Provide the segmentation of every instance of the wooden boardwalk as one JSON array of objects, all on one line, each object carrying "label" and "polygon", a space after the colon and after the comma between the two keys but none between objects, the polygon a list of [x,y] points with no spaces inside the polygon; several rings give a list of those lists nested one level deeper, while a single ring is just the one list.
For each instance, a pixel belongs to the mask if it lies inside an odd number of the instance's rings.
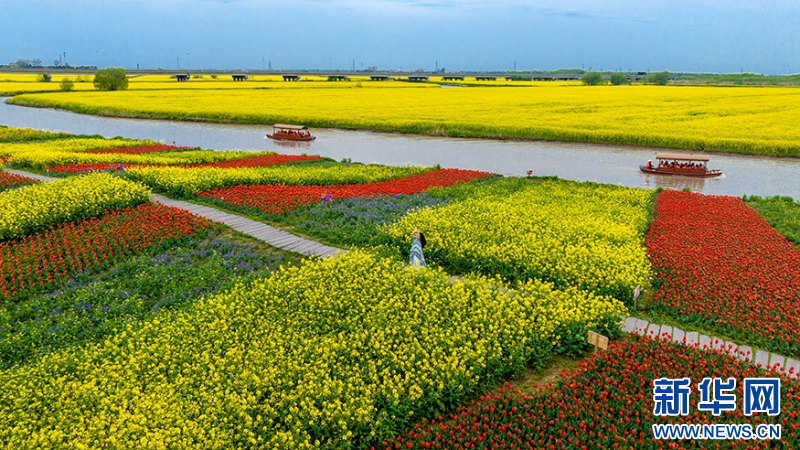
[{"label": "wooden boardwalk", "polygon": [[[233,214],[227,213],[211,207],[173,199],[157,194],[151,194],[151,200],[169,206],[180,208],[207,219],[224,224],[235,230],[251,236],[264,242],[269,245],[282,250],[295,252],[304,255],[313,255],[321,257],[335,256],[337,252],[346,253],[346,250],[328,246],[315,241],[304,239],[260,222]],[[7,172],[46,182],[61,180],[61,178],[48,177],[18,170],[8,169],[2,169]]]},{"label": "wooden boardwalk", "polygon": [[151,199],[164,205],[179,208],[213,221],[225,224],[235,230],[251,236],[279,249],[296,252],[305,255],[315,255],[321,257],[335,256],[337,251],[342,253],[346,252],[345,250],[324,245],[318,242],[301,238],[290,233],[283,231],[260,222],[236,215],[224,212],[211,207],[168,198],[158,194],[152,194]]}]

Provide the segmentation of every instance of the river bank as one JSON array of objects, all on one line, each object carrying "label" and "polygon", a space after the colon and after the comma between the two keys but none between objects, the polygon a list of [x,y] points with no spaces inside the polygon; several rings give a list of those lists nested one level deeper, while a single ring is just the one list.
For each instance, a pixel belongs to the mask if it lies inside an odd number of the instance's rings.
[{"label": "river bank", "polygon": [[778,158],[723,154],[713,156],[709,167],[721,169],[726,176],[716,179],[695,179],[650,175],[639,172],[638,166],[654,156],[658,149],[616,145],[531,141],[508,141],[442,138],[400,134],[328,129],[312,130],[319,138],[311,144],[281,145],[263,138],[270,128],[265,126],[113,118],[83,115],[54,109],[20,107],[0,102],[0,125],[65,131],[76,134],[100,134],[107,137],[122,136],[220,150],[268,150],[286,154],[315,154],[339,160],[348,158],[358,162],[392,165],[423,165],[487,171],[508,175],[524,176],[529,169],[535,176],[556,176],[567,179],[617,184],[633,187],[687,189],[710,194],[775,196],[784,195],[800,199],[800,182],[796,179],[800,169],[800,161],[796,158]]},{"label": "river bank", "polygon": [[243,124],[301,123],[312,127],[391,132],[431,136],[510,140],[598,143],[783,157],[800,157],[800,127],[793,126],[800,112],[800,88],[637,86],[537,86],[524,89],[473,87],[461,89],[446,89],[427,87],[380,87],[376,84],[354,90],[338,84],[327,87],[321,83],[306,83],[315,88],[297,87],[276,83],[274,88],[217,89],[211,82],[198,82],[194,90],[163,83],[164,89],[109,92],[80,92],[20,95],[6,101],[19,106],[52,107],[90,115]]}]

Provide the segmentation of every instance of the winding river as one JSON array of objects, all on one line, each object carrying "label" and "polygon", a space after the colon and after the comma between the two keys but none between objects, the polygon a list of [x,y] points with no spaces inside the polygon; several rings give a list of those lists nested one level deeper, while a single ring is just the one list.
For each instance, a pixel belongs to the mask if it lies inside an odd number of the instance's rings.
[{"label": "winding river", "polygon": [[349,158],[353,161],[394,165],[425,165],[489,171],[507,175],[524,176],[529,169],[535,175],[547,176],[552,175],[567,179],[617,184],[635,187],[689,188],[693,191],[726,195],[785,195],[800,199],[800,158],[774,158],[711,153],[709,168],[720,168],[725,176],[713,179],[696,179],[642,174],[637,166],[652,158],[658,149],[611,145],[533,141],[506,141],[448,138],[330,129],[313,130],[318,140],[304,144],[282,145],[263,138],[270,126],[220,124],[98,117],[58,110],[15,106],[0,102],[0,124],[15,127],[25,127],[82,134],[99,134],[107,137],[120,136],[153,140],[212,149],[270,150],[288,154],[317,154],[338,160]]}]

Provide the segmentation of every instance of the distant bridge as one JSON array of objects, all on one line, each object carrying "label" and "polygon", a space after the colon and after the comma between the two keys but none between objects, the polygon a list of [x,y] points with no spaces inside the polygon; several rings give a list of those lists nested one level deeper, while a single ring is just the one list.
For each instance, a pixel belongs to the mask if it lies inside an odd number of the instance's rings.
[{"label": "distant bridge", "polygon": [[[532,80],[555,81],[569,81],[580,80],[582,75],[578,74],[511,74],[503,72],[450,72],[446,73],[407,71],[378,71],[374,72],[354,71],[321,71],[305,70],[283,71],[243,70],[209,70],[205,69],[187,70],[126,70],[127,75],[169,75],[178,79],[187,80],[186,76],[199,75],[237,76],[237,80],[241,76],[281,76],[288,81],[299,81],[301,77],[322,77],[331,80],[346,80],[353,77],[368,77],[374,80],[395,80],[423,82],[427,81],[431,78],[441,78],[445,81],[462,81],[475,80],[479,81],[494,80]],[[13,73],[40,73],[44,72],[55,73],[84,74],[93,75],[98,69],[89,68],[37,67],[39,68],[0,68],[0,72]]]}]

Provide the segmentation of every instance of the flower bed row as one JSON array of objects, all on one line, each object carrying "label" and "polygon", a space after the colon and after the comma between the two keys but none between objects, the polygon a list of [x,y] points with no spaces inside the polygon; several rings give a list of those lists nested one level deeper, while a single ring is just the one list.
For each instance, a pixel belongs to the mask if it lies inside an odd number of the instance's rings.
[{"label": "flower bed row", "polygon": [[67,173],[72,174],[85,173],[95,171],[121,171],[126,169],[156,167],[172,167],[185,169],[208,168],[206,167],[236,169],[234,168],[263,167],[302,161],[318,160],[323,158],[317,156],[295,155],[267,154],[238,159],[204,163],[192,165],[169,165],[171,166],[160,165],[109,163],[82,163],[48,166],[44,168],[47,171],[58,173]]},{"label": "flower bed row", "polygon": [[762,217],[769,223],[771,227],[780,233],[784,236],[797,247],[800,248],[800,201],[794,199],[790,197],[782,197],[778,196],[763,198],[754,196],[744,198],[747,205],[757,210]]},{"label": "flower bed row", "polygon": [[311,161],[324,159],[316,155],[295,155],[273,154],[262,154],[256,156],[233,160],[201,164],[194,166],[187,166],[187,168],[203,167],[224,168],[232,169],[237,168],[243,168],[262,167],[290,163],[304,161]]},{"label": "flower bed row", "polygon": [[286,185],[326,185],[367,183],[402,177],[417,173],[427,172],[429,169],[421,167],[401,167],[337,163],[328,166],[310,165],[279,165],[264,167],[229,169],[208,167],[189,170],[173,167],[154,167],[126,169],[125,173],[128,178],[141,182],[158,190],[178,196],[188,197],[195,193],[226,186],[279,184]]},{"label": "flower bed row", "polygon": [[360,197],[374,197],[421,193],[433,187],[443,187],[493,175],[487,172],[455,169],[440,169],[420,174],[415,174],[400,178],[372,183],[323,186],[294,186],[272,185],[240,186],[220,188],[198,193],[200,197],[212,199],[231,206],[258,211],[269,214],[278,214],[293,210],[301,206],[327,201]]},{"label": "flower bed row", "polygon": [[9,447],[60,448],[64,445],[129,448],[149,447],[149,443],[168,448],[363,448],[395,436],[419,418],[449,409],[493,383],[530,365],[542,366],[558,337],[556,323],[595,327],[601,322],[618,329],[618,315],[625,311],[619,302],[576,291],[555,292],[549,284],[533,283],[509,292],[484,282],[450,282],[446,273],[435,270],[410,270],[393,261],[355,251],[317,262],[308,262],[198,302],[191,308],[130,326],[98,345],[66,348],[34,362],[0,371],[0,441]]},{"label": "flower bed row", "polygon": [[65,223],[43,232],[27,236],[20,240],[0,243],[0,294],[4,298],[12,297],[27,289],[45,287],[90,268],[106,268],[117,261],[142,252],[160,248],[178,239],[199,233],[211,227],[211,222],[193,215],[185,211],[156,204],[147,203],[137,207],[115,210],[100,218],[85,219],[81,221]]},{"label": "flower bed row", "polygon": [[30,233],[61,223],[99,215],[109,209],[131,206],[149,201],[150,190],[145,186],[103,173],[97,173],[48,183],[40,183],[22,188],[0,193],[0,211],[4,211],[0,218],[0,241],[12,238],[18,238]]},{"label": "flower bed row", "polygon": [[[485,449],[600,449],[681,448],[685,449],[718,448],[798,448],[800,442],[800,384],[785,377],[781,378],[781,415],[774,418],[759,412],[749,417],[742,414],[742,382],[747,377],[781,377],[771,372],[767,372],[726,354],[706,351],[665,340],[632,335],[627,340],[612,344],[608,351],[580,365],[554,385],[550,385],[533,394],[522,394],[508,386],[481,397],[446,418],[423,421],[407,433],[384,443],[381,447],[387,450],[444,448]],[[765,441],[718,440],[712,441],[654,440],[652,428],[653,423],[725,424],[749,424],[780,423],[783,431],[781,440]],[[689,377],[693,384],[688,416],[654,417],[653,380],[660,378],[679,378]],[[727,411],[718,416],[697,409],[699,396],[697,386],[706,377],[737,378],[736,396],[738,407],[736,411]]]},{"label": "flower bed row", "polygon": [[[73,138],[56,140],[19,143],[0,143],[0,156],[10,157],[15,165],[40,169],[51,166],[93,163],[163,165],[186,165],[208,163],[253,157],[252,152],[200,150],[191,148],[187,149],[169,146],[159,146],[151,141],[119,139],[84,138]],[[134,150],[127,151],[127,147]]]},{"label": "flower bed row", "polygon": [[369,246],[378,245],[386,241],[383,231],[388,225],[399,219],[408,212],[421,208],[439,206],[448,203],[453,199],[426,193],[412,194],[410,195],[395,195],[387,197],[362,197],[352,198],[341,201],[317,203],[307,207],[296,209],[288,213],[269,217],[277,222],[293,227],[302,234],[321,238],[335,245],[356,246]]},{"label": "flower bed row", "polygon": [[141,154],[157,152],[174,151],[186,150],[192,148],[187,146],[180,146],[157,144],[155,145],[151,145],[128,147],[109,148],[93,150],[89,150],[84,153],[90,154]]},{"label": "flower bed row", "polygon": [[138,146],[152,144],[152,141],[121,139],[85,138],[69,138],[67,139],[61,139],[33,142],[18,142],[0,143],[0,156],[10,156],[16,161],[17,157],[40,154],[45,155],[53,153],[59,153],[68,152],[83,153],[90,150],[109,148],[118,148]]},{"label": "flower bed row", "polygon": [[504,183],[494,183],[474,192],[469,198],[440,208],[422,209],[409,214],[390,226],[388,232],[398,248],[407,248],[410,233],[418,227],[425,235],[428,242],[425,251],[427,259],[449,268],[450,273],[478,272],[487,275],[499,275],[510,280],[540,279],[555,283],[560,288],[571,286],[630,302],[637,284],[646,290],[653,274],[642,241],[649,219],[653,191],[590,183],[579,183],[560,181],[531,182],[524,189],[509,194],[503,187]]},{"label": "flower bed row", "polygon": [[117,171],[122,171],[126,167],[131,167],[118,163],[77,163],[71,164],[50,166],[44,167],[44,170],[48,172],[68,174],[82,174],[92,172]]},{"label": "flower bed row", "polygon": [[34,179],[10,173],[0,170],[0,192],[10,188],[29,185],[39,182]]},{"label": "flower bed row", "polygon": [[60,132],[55,133],[47,131],[37,130],[26,128],[11,128],[0,125],[0,142],[12,142],[35,141],[43,140],[62,139],[71,137],[71,134]]},{"label": "flower bed row", "polygon": [[646,243],[660,286],[652,300],[652,308],[656,311],[671,315],[683,322],[700,324],[704,327],[722,332],[736,339],[787,355],[800,355],[800,276],[800,251],[778,233],[754,210],[750,208],[738,197],[712,196],[666,190],[658,196],[656,211],[657,215],[648,232]]}]

